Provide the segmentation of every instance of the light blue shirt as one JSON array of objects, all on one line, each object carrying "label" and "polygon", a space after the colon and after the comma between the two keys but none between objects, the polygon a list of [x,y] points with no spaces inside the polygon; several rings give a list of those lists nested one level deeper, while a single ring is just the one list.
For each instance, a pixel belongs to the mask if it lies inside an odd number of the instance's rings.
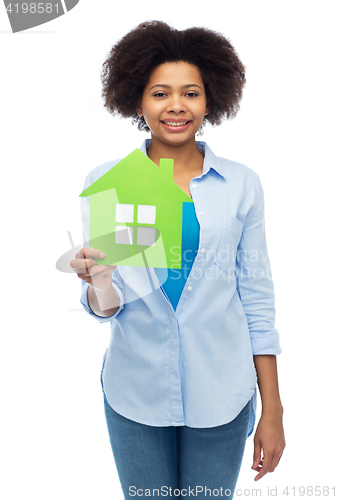
[{"label": "light blue shirt", "polygon": [[[103,360],[101,383],[109,404],[116,412],[136,422],[154,426],[174,426],[185,425],[198,428],[218,426],[232,421],[251,399],[252,410],[248,436],[252,433],[255,420],[257,378],[253,358],[257,354],[277,354],[281,352],[278,332],[275,327],[275,298],[265,234],[263,189],[258,175],[245,165],[215,156],[206,143],[199,141],[196,145],[204,155],[203,174],[191,179],[190,186],[196,217],[200,227],[198,250],[175,311],[162,286],[167,276],[159,280],[155,269],[119,265],[112,273],[112,283],[120,298],[120,307],[113,316],[105,318],[95,315],[89,307],[87,297],[88,284],[82,281],[81,303],[87,312],[101,323],[110,322],[111,338]],[[121,160],[115,160],[98,166],[89,173],[84,184],[85,189]],[[84,246],[89,246],[89,198],[81,198]],[[151,141],[146,139],[140,149],[145,155]]]}]

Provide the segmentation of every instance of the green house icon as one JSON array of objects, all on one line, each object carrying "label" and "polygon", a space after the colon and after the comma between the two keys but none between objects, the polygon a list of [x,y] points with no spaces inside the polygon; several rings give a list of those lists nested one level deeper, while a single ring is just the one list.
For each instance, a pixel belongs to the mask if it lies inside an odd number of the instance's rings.
[{"label": "green house icon", "polygon": [[118,163],[79,195],[90,198],[90,211],[89,246],[105,251],[106,257],[97,263],[104,264],[115,264],[131,266],[181,269],[182,219],[183,203],[194,201],[173,181],[173,159],[161,159],[159,167],[137,148]]}]

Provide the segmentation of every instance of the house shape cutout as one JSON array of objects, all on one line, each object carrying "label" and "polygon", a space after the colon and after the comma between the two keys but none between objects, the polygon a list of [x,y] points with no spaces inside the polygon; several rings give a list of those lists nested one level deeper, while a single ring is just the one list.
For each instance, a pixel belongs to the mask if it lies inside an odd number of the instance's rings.
[{"label": "house shape cutout", "polygon": [[80,194],[80,197],[90,197],[90,213],[89,246],[105,252],[106,258],[98,260],[98,264],[111,264],[116,265],[181,269],[182,222],[183,202],[194,202],[173,180],[174,159],[161,159],[159,167],[143,153],[139,149],[135,150],[115,165]]}]

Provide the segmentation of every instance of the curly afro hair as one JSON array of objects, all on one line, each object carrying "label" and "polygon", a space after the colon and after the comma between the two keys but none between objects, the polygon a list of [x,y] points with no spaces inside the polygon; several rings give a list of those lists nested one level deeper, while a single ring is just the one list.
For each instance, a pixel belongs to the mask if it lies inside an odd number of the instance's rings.
[{"label": "curly afro hair", "polygon": [[141,99],[146,85],[153,70],[158,66],[166,62],[173,62],[182,61],[195,65],[199,70],[204,83],[207,101],[210,106],[209,114],[205,117],[200,133],[207,119],[212,125],[219,125],[224,118],[234,118],[239,110],[242,93],[245,82],[245,68],[230,41],[221,34],[202,27],[193,27],[181,31],[173,28],[161,21],[145,21],[129,32],[113,46],[101,70],[102,94],[104,105],[111,114],[126,117],[132,117],[133,122],[137,122],[139,130],[150,131],[143,117],[138,116],[136,108]]}]

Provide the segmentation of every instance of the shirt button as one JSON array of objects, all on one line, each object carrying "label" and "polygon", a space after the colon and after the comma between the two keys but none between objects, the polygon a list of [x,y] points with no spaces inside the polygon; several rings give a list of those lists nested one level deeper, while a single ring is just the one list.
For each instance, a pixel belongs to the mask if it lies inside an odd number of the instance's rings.
[{"label": "shirt button", "polygon": [[204,249],[203,247],[201,250],[201,253],[205,253],[206,251],[205,247]]},{"label": "shirt button", "polygon": [[199,215],[204,215],[204,213],[205,212],[201,211],[200,210]]},{"label": "shirt button", "polygon": [[197,186],[197,185],[195,182],[193,185],[192,183],[192,188],[196,188]]},{"label": "shirt button", "polygon": [[192,290],[192,286],[188,286],[187,289],[187,290],[191,291]]}]

